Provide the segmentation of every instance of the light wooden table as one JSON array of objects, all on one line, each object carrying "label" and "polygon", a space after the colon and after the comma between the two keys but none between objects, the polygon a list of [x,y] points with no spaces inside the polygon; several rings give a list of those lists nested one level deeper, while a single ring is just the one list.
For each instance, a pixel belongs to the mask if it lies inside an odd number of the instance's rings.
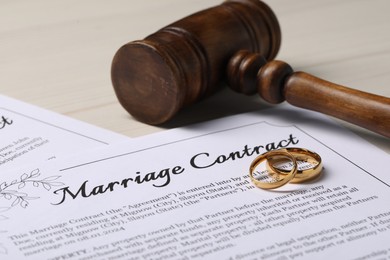
[{"label": "light wooden table", "polygon": [[[148,0],[128,0],[108,1],[104,0],[62,1],[39,0],[31,1],[26,0],[8,1],[0,1],[0,93],[88,122],[95,125],[134,137],[160,131],[165,128],[145,125],[132,119],[122,108],[117,101],[112,88],[110,78],[110,67],[112,58],[117,49],[126,42],[141,39],[164,26],[196,11],[219,4],[222,0],[166,0],[162,1]],[[276,14],[281,25],[283,40],[281,50],[277,58],[287,61],[297,70],[302,70],[336,83],[390,97],[390,15],[390,2],[386,0],[317,0],[268,0],[267,2]],[[246,98],[226,90],[221,93],[182,113],[175,122],[166,127],[172,127],[266,107],[257,97]],[[354,131],[382,149],[390,153],[390,140],[349,125]],[[208,112],[212,107],[213,113]]]}]

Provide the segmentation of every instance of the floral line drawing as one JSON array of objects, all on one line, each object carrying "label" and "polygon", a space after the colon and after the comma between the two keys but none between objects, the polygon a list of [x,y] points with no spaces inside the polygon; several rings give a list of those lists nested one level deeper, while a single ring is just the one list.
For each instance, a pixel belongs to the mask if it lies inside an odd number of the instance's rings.
[{"label": "floral line drawing", "polygon": [[[39,199],[39,197],[34,197],[30,196],[26,193],[20,191],[24,188],[29,184],[32,184],[33,187],[42,187],[49,192],[53,186],[63,186],[64,183],[56,181],[62,176],[52,176],[41,179],[37,179],[40,177],[41,173],[39,169],[35,169],[29,173],[24,173],[17,179],[15,179],[10,182],[2,182],[0,185],[0,199],[4,199],[11,202],[10,208],[20,205],[22,208],[26,208],[29,204],[31,200]],[[2,217],[0,214],[0,219]]]},{"label": "floral line drawing", "polygon": [[[42,178],[40,178],[41,174],[40,169],[35,169],[28,173],[23,173],[20,177],[15,179],[10,182],[3,181],[0,185],[0,202],[5,200],[8,201],[8,206],[4,206],[0,207],[0,221],[8,220],[8,217],[2,213],[9,211],[13,208],[17,206],[26,209],[30,205],[30,201],[38,199],[41,197],[35,197],[21,191],[23,189],[31,184],[33,188],[38,188],[43,187],[46,191],[50,191],[54,186],[63,186],[64,183],[57,181],[61,176],[53,176]],[[7,254],[7,249],[0,241],[0,254]],[[0,230],[0,234],[5,233],[8,231]]]}]

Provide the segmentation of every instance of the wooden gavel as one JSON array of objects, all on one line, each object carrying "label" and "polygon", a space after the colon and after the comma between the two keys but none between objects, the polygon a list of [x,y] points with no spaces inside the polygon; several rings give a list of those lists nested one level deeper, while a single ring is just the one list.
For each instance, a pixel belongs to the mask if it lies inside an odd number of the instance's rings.
[{"label": "wooden gavel", "polygon": [[273,60],[279,51],[281,39],[280,28],[276,17],[270,8],[259,0],[227,0],[220,5],[191,15],[161,29],[143,40],[127,43],[118,50],[113,59],[111,74],[113,86],[119,101],[126,110],[139,121],[155,125],[163,123],[174,117],[182,108],[190,105],[216,92],[226,80],[229,86],[238,92],[250,95],[258,92],[265,101],[275,104],[286,101],[292,105],[324,113],[360,126],[390,138],[390,99],[338,85],[325,81],[303,72],[295,72],[287,63]]}]

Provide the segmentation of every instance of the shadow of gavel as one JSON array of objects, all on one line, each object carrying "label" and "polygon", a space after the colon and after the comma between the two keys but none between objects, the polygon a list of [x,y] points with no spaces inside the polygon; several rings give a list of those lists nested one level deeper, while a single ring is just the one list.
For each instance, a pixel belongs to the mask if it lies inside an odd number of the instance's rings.
[{"label": "shadow of gavel", "polygon": [[385,97],[349,88],[320,79],[304,72],[296,72],[285,62],[273,60],[279,51],[281,39],[280,28],[276,17],[270,8],[259,0],[228,0],[217,6],[196,13],[163,28],[143,40],[127,43],[118,50],[113,59],[111,74],[113,86],[119,102],[133,117],[142,122],[155,125],[165,123],[174,117],[181,109],[215,93],[226,81],[231,88],[237,92],[249,95],[257,93],[266,101],[272,104],[276,104],[286,101],[295,106],[323,113],[349,122],[390,138],[390,99]]}]

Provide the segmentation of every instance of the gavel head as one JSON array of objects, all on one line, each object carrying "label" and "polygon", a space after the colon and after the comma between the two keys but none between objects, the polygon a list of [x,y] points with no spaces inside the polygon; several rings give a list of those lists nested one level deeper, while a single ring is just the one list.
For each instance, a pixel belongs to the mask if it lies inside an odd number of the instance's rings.
[{"label": "gavel head", "polygon": [[113,59],[111,74],[114,89],[120,103],[130,114],[138,120],[150,124],[160,124],[169,120],[184,107],[190,105],[215,92],[224,82],[227,63],[233,54],[240,50],[246,50],[259,53],[269,60],[275,57],[280,47],[281,35],[278,22],[272,10],[263,2],[256,0],[228,0],[220,5],[194,14],[165,27],[142,40],[127,43],[118,50]]}]

